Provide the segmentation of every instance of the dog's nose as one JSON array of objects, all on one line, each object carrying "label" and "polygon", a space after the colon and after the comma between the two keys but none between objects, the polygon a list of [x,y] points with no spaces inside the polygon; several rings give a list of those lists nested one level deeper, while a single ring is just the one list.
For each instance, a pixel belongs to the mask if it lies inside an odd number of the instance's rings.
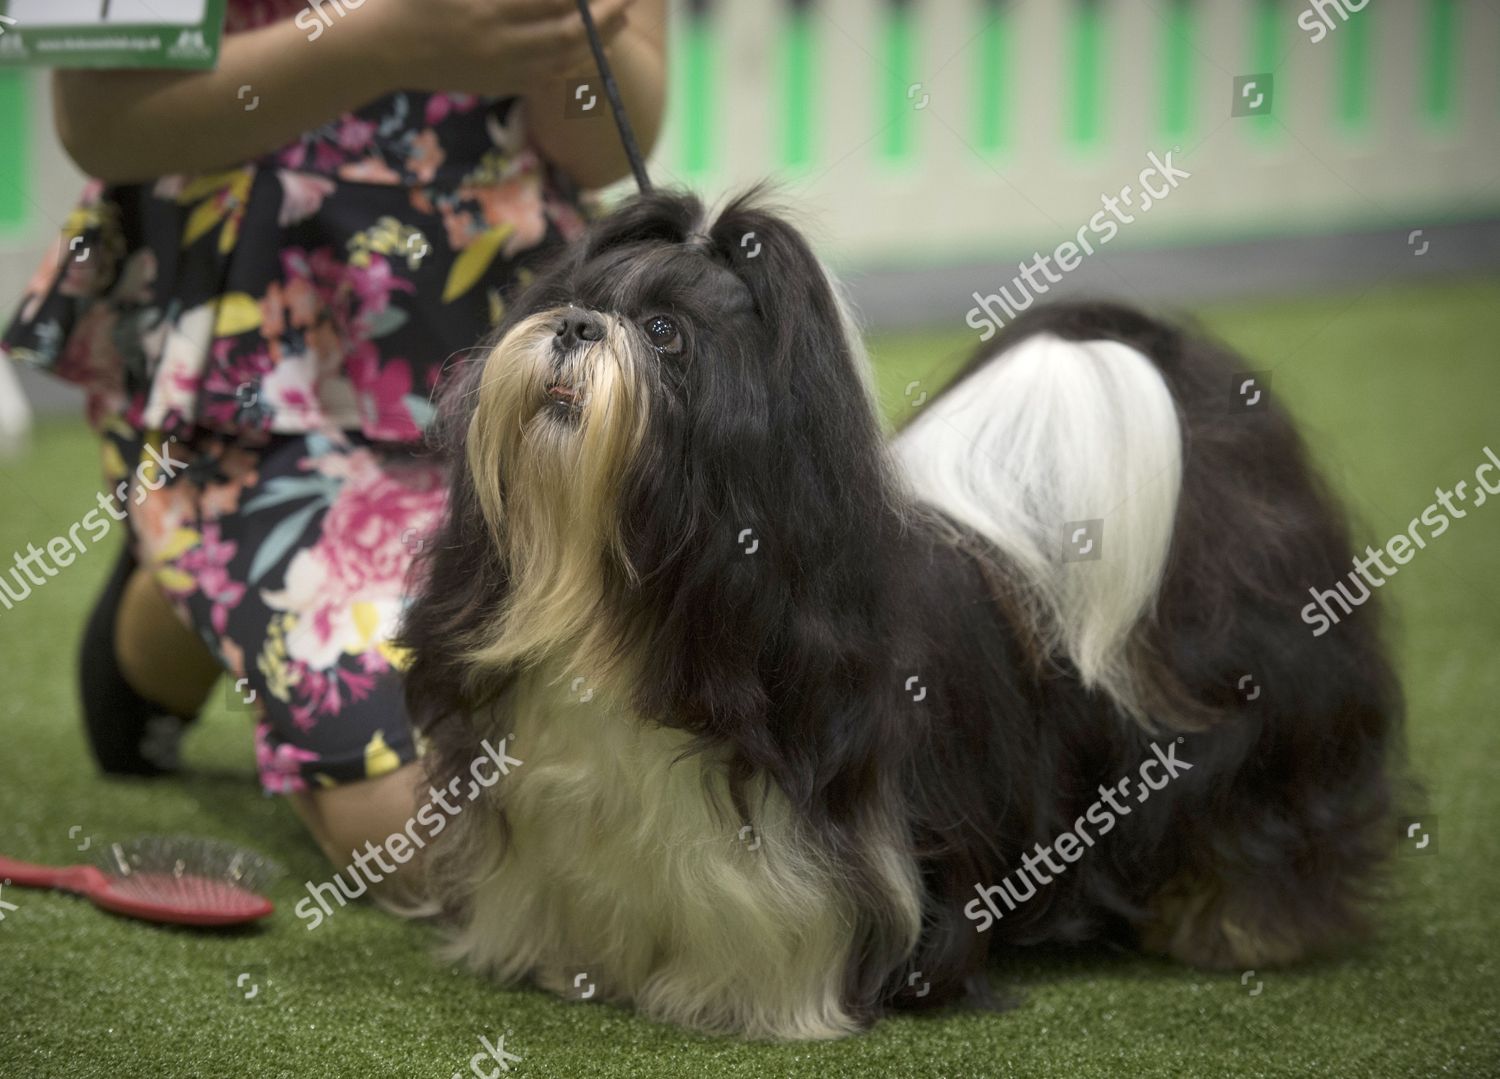
[{"label": "dog's nose", "polygon": [[604,335],[603,319],[586,311],[570,310],[561,315],[557,323],[554,347],[561,351],[567,351],[576,347],[582,342],[591,342],[601,340]]}]

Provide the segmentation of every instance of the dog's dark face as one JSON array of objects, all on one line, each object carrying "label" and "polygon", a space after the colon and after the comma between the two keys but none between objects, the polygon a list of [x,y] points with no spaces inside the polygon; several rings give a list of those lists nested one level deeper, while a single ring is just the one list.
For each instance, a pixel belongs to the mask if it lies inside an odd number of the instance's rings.
[{"label": "dog's dark face", "polygon": [[[716,606],[743,599],[755,611],[754,587],[818,571],[806,548],[859,525],[870,501],[882,498],[884,459],[861,352],[825,273],[795,229],[742,199],[710,222],[691,198],[659,195],[641,199],[611,217],[531,287],[472,381],[463,443],[469,481],[510,586],[503,628],[494,625],[482,647],[485,665],[497,668],[566,644],[596,655],[610,650],[601,633],[639,632],[677,614],[685,586]],[[835,559],[848,544],[827,547]]]}]

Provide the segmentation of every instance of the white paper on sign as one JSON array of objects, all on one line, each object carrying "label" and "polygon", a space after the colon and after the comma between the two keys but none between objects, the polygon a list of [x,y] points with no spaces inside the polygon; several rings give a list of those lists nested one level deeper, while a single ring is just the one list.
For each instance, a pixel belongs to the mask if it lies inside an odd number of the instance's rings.
[{"label": "white paper on sign", "polygon": [[10,0],[6,13],[21,27],[40,27],[102,25],[186,25],[200,23],[205,16],[206,0]]}]

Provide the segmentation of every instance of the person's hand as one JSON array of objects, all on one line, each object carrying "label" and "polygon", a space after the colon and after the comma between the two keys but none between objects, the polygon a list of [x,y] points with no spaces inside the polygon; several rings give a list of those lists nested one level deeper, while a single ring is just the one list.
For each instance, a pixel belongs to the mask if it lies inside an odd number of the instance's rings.
[{"label": "person's hand", "polygon": [[[350,13],[349,24],[362,23],[378,56],[390,63],[391,83],[413,90],[462,92],[496,96],[523,95],[568,77],[587,75],[595,67],[575,0],[367,0],[363,10]],[[626,26],[627,13],[637,0],[590,0],[590,10],[606,45]]]}]

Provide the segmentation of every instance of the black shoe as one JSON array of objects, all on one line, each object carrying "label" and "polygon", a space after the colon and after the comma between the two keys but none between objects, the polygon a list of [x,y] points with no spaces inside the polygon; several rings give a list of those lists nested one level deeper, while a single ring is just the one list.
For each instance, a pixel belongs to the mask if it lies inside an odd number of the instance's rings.
[{"label": "black shoe", "polygon": [[86,734],[93,754],[103,773],[116,775],[157,776],[177,771],[181,733],[193,718],[174,715],[169,709],[144,699],[129,685],[119,667],[115,643],[117,615],[126,586],[137,565],[127,541],[88,622],[79,651],[79,681]]}]

